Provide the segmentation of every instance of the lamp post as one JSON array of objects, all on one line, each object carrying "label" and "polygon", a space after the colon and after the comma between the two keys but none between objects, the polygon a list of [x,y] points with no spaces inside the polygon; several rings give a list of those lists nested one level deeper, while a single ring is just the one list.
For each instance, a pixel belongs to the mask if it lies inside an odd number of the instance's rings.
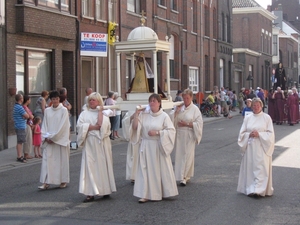
[{"label": "lamp post", "polygon": [[250,85],[250,81],[254,80],[253,79],[253,77],[249,71],[249,74],[246,80],[249,81],[249,90],[251,86]]}]

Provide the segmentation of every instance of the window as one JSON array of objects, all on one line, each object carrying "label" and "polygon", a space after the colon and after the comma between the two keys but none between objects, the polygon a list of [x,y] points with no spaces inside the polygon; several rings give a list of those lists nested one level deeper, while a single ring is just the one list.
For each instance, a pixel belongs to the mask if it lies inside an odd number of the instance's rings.
[{"label": "window", "polygon": [[230,22],[231,24],[230,19],[228,15],[226,18],[227,22],[226,20],[227,24],[226,22],[227,27],[226,25],[226,30],[227,36],[226,34],[227,38],[226,41],[229,42],[230,42],[231,36],[231,32],[230,34],[231,30],[231,26]]},{"label": "window", "polygon": [[205,28],[205,36],[209,36],[209,28],[210,24],[209,19],[209,9],[206,5],[204,8],[204,14]]},{"label": "window", "polygon": [[96,0],[96,19],[99,20],[106,20],[106,10],[107,12],[105,5],[105,0]]},{"label": "window", "polygon": [[277,56],[278,54],[278,43],[277,45],[278,41],[278,36],[277,35],[273,35],[273,47],[272,45],[273,49],[272,47],[273,55],[273,56]]},{"label": "window", "polygon": [[173,10],[177,11],[177,0],[170,0],[171,8],[171,10]]},{"label": "window", "polygon": [[204,72],[204,76],[206,81],[205,84],[205,90],[208,90],[206,91],[210,90],[210,75],[209,70],[210,72],[209,68],[210,70],[209,60],[209,56],[207,55],[205,55],[205,62],[203,63],[205,63],[204,67],[205,65]]},{"label": "window", "polygon": [[264,52],[264,35],[262,32],[261,37],[261,51]]},{"label": "window", "polygon": [[226,26],[224,13],[222,13],[222,31],[221,36],[222,34],[222,40],[225,41],[226,28],[224,27]]},{"label": "window", "polygon": [[193,17],[192,26],[193,26],[192,31],[196,33],[197,33],[197,2],[195,1],[193,1],[193,12],[192,19]]},{"label": "window", "polygon": [[36,51],[24,49],[16,49],[16,86],[18,91],[21,91],[26,94],[40,94],[44,90],[51,90],[51,52],[47,51]]},{"label": "window", "polygon": [[228,36],[228,27],[227,18],[228,20],[227,16],[223,18],[225,19],[224,23],[224,41],[227,42],[228,38],[227,40]]},{"label": "window", "polygon": [[94,1],[86,0],[82,0],[82,16],[89,17],[94,17],[93,8],[92,4],[93,2]]},{"label": "window", "polygon": [[141,0],[127,0],[127,10],[135,13],[139,13],[141,12],[140,1]]},{"label": "window", "polygon": [[[43,6],[55,9],[62,11],[69,11],[70,0],[38,0],[37,3],[38,6]],[[25,0],[31,2],[33,1]]]},{"label": "window", "polygon": [[217,12],[215,7],[213,10],[213,38],[216,39],[217,37]]},{"label": "window", "polygon": [[174,54],[174,37],[172,34],[170,40],[169,38],[170,46],[169,58],[170,64],[170,76],[171,78],[175,78],[176,77],[175,74],[175,69]]},{"label": "window", "polygon": [[[165,0],[158,0],[158,5],[165,6]],[[172,3],[171,4],[172,6]]]},{"label": "window", "polygon": [[193,91],[193,93],[198,93],[199,91],[199,85],[198,72],[198,68],[196,67],[189,67],[189,89]]}]

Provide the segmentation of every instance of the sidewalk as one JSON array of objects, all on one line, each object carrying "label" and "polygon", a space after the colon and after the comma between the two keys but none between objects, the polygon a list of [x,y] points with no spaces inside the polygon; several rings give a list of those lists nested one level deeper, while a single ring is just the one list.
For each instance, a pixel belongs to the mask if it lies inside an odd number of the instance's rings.
[{"label": "sidewalk", "polygon": [[[24,167],[33,164],[41,163],[41,159],[35,158],[33,158],[29,160],[27,160],[27,163],[23,163],[19,162],[16,161],[17,155],[15,146],[11,148],[0,151],[0,172],[16,168]],[[207,117],[203,116],[203,122],[206,123],[218,120],[227,119],[229,119],[222,116],[220,117]],[[124,138],[119,138],[112,141],[111,140],[112,146],[113,146],[127,141]],[[81,148],[77,148],[76,150],[70,150],[71,155],[74,154],[78,154],[81,152]],[[71,133],[71,141],[76,141],[76,135],[73,131],[73,133]],[[238,109],[237,111],[231,113],[232,116],[240,116]],[[120,127],[119,132],[119,133],[122,137],[122,130]]]}]

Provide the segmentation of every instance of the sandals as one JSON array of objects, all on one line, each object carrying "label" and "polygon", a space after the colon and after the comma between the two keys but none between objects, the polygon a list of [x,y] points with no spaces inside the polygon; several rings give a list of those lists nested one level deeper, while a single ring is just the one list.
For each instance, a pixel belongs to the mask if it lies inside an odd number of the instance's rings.
[{"label": "sandals", "polygon": [[17,158],[18,163],[19,162],[26,163],[27,162],[25,158],[22,156],[19,158]]},{"label": "sandals", "polygon": [[67,183],[61,183],[59,187],[62,189],[67,187]]},{"label": "sandals", "polygon": [[50,185],[48,184],[44,184],[40,186],[38,186],[38,189],[43,190],[44,190],[48,189]]},{"label": "sandals", "polygon": [[87,196],[85,200],[84,199],[83,203],[86,203],[94,201],[94,196]]},{"label": "sandals", "polygon": [[141,203],[145,203],[149,201],[148,199],[142,198],[141,199],[140,198],[138,202]]}]

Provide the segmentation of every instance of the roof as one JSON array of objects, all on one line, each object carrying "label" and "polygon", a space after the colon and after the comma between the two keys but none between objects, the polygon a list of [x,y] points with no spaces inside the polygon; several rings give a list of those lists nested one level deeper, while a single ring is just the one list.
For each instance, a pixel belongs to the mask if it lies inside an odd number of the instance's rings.
[{"label": "roof", "polygon": [[239,8],[254,7],[262,7],[254,0],[232,0],[232,8]]}]

